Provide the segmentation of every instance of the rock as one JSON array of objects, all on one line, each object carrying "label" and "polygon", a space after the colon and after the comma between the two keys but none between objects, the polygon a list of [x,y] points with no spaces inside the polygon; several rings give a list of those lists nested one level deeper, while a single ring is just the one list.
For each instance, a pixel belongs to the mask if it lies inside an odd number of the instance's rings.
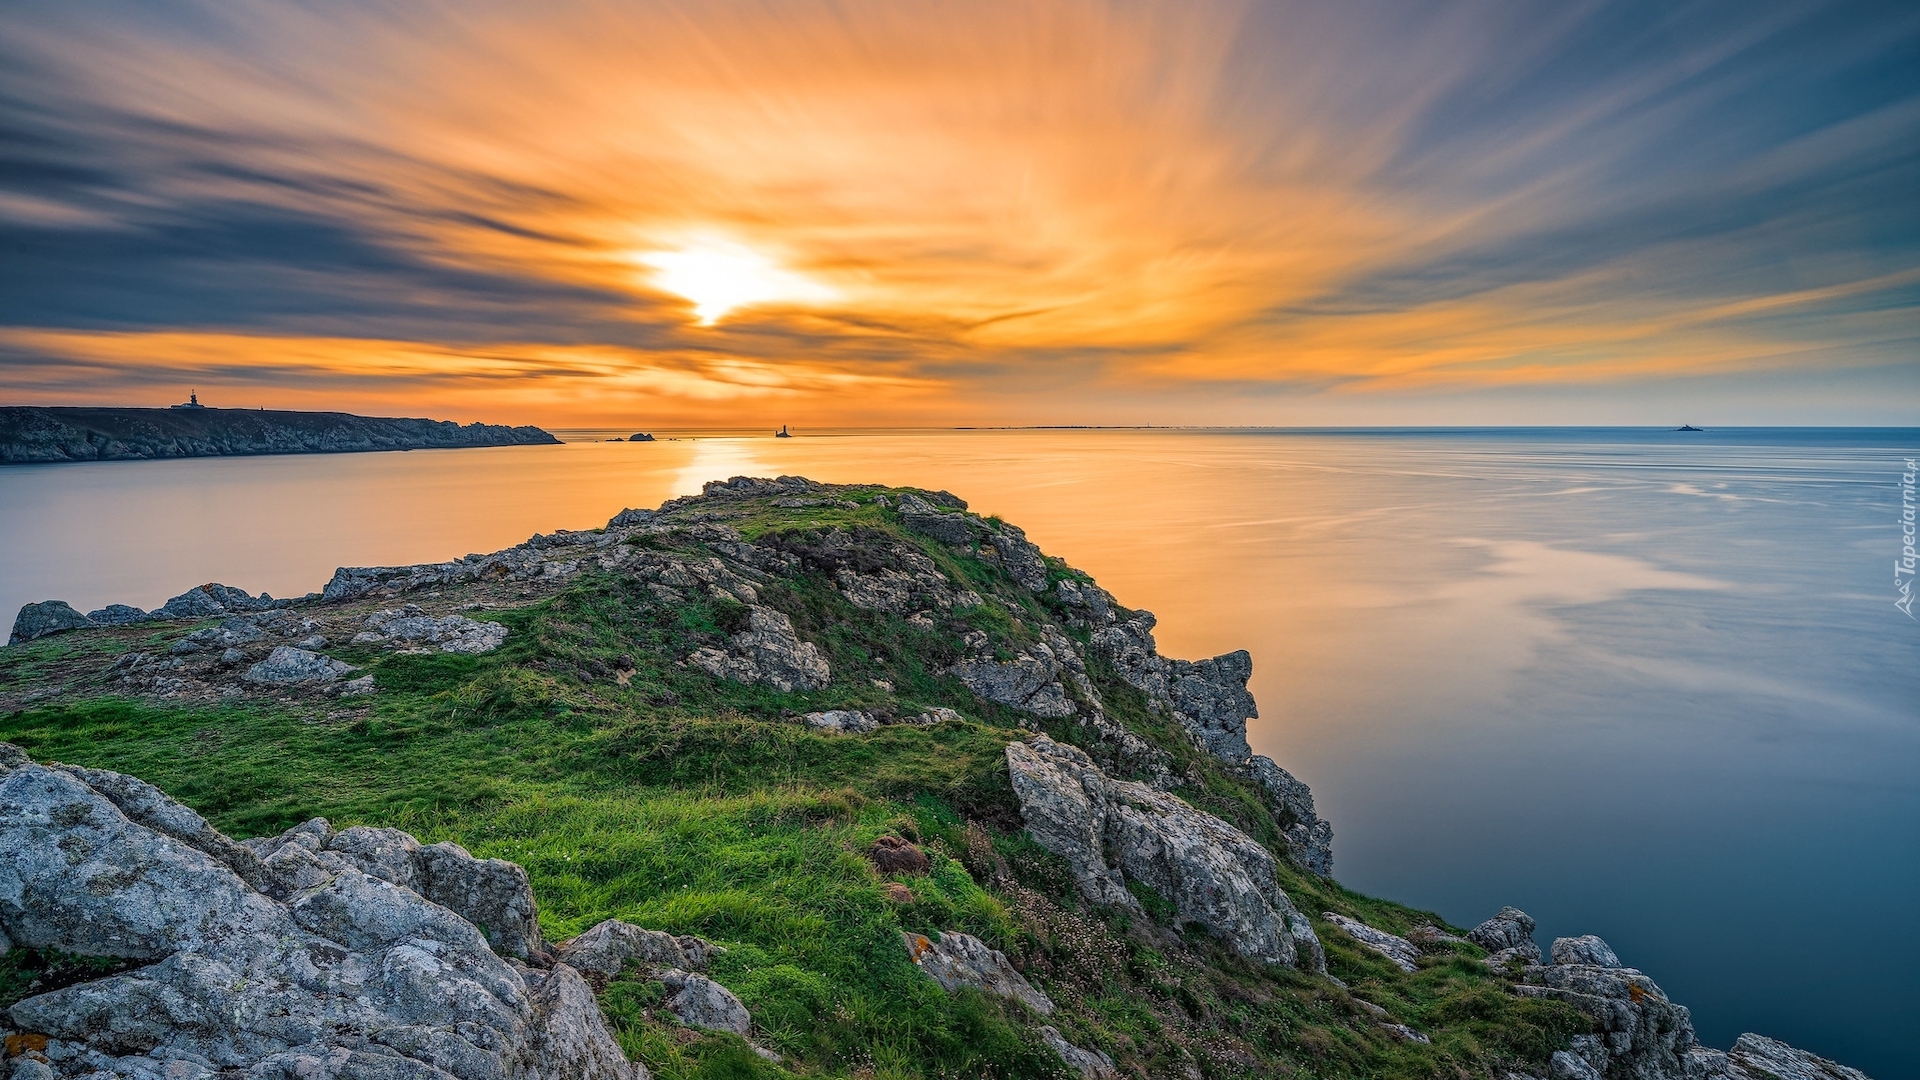
[{"label": "rock", "polygon": [[1381,1023],[1382,1028],[1399,1039],[1406,1041],[1427,1044],[1431,1042],[1429,1037],[1407,1026],[1396,1022]]},{"label": "rock", "polygon": [[155,617],[139,608],[122,604],[110,604],[103,608],[88,613],[87,619],[95,625],[107,626],[132,624],[151,620]]},{"label": "rock", "polygon": [[1726,1058],[1728,1076],[1735,1080],[1869,1080],[1866,1074],[1775,1040],[1751,1033],[1741,1034]]},{"label": "rock", "polygon": [[1138,911],[1139,905],[1126,886],[1129,880],[1148,886],[1172,903],[1180,921],[1199,924],[1241,955],[1274,963],[1312,965],[1317,943],[1310,926],[1279,887],[1273,856],[1244,833],[1175,797],[1142,784],[1109,779],[1082,751],[1042,736],[1009,744],[1006,752],[1013,786],[1027,828],[1039,845],[1066,860],[1080,892],[1095,903]]},{"label": "rock", "polygon": [[1696,1041],[1687,1009],[1671,1002],[1657,984],[1641,972],[1625,967],[1559,963],[1525,968],[1524,983],[1513,988],[1518,995],[1562,1001],[1584,1013],[1593,1024],[1595,1034],[1575,1036],[1571,1051],[1602,1076],[1633,1080],[1682,1080]]},{"label": "rock", "polygon": [[264,611],[279,605],[264,593],[256,598],[244,590],[209,582],[172,598],[152,613],[155,617],[167,619],[194,619],[233,613]]},{"label": "rock", "polygon": [[1467,933],[1467,939],[1489,951],[1488,964],[1502,967],[1514,959],[1529,963],[1538,963],[1542,952],[1532,938],[1536,922],[1523,911],[1509,905]]},{"label": "rock", "polygon": [[830,682],[830,669],[824,656],[815,645],[798,640],[788,616],[772,608],[753,606],[749,608],[749,628],[732,636],[727,652],[708,647],[696,650],[687,660],[715,677],[745,683],[763,683],[785,692],[820,689]]},{"label": "rock", "polygon": [[310,651],[286,646],[276,646],[267,658],[253,665],[242,677],[244,681],[259,685],[289,685],[336,682],[340,676],[356,669],[346,663]]},{"label": "rock", "polygon": [[1042,593],[1048,588],[1048,574],[1045,558],[1040,549],[1026,538],[1024,531],[1013,525],[1002,524],[997,531],[989,533],[988,539],[1002,566],[1015,581],[1030,592]]},{"label": "rock", "polygon": [[1411,973],[1418,970],[1416,962],[1420,951],[1407,939],[1375,929],[1355,919],[1326,911],[1322,917],[1337,926],[1361,945],[1384,956],[1404,971]]},{"label": "rock", "polygon": [[1108,659],[1122,678],[1171,711],[1200,747],[1235,766],[1245,765],[1252,752],[1246,740],[1246,721],[1259,715],[1246,683],[1252,673],[1250,654],[1242,650],[1194,663],[1160,657],[1151,631],[1156,621],[1151,612],[1141,611],[1128,620],[1094,633],[1090,645]]},{"label": "rock", "polygon": [[[405,856],[433,851],[390,829],[332,834],[323,822],[310,822],[274,839],[236,845],[193,813],[137,779],[103,771],[39,766],[10,747],[0,761],[0,924],[17,944],[83,955],[127,957],[144,966],[24,998],[8,1010],[13,1027],[50,1036],[44,1066],[66,1080],[115,1076],[136,1080],[209,1080],[216,1073],[268,1080],[351,1080],[456,1077],[466,1080],[644,1080],[645,1071],[626,1062],[580,977],[565,965],[544,973],[516,967],[496,955],[470,920],[408,888],[361,870],[360,861],[400,879],[423,871]],[[278,897],[251,885],[233,863],[271,889],[298,875],[306,884]]]},{"label": "rock", "polygon": [[339,697],[346,698],[368,696],[373,694],[377,691],[374,675],[366,675],[345,682],[341,687]]},{"label": "rock", "polygon": [[910,492],[900,495],[896,505],[903,524],[910,531],[928,536],[943,543],[958,545],[970,544],[980,533],[981,527],[977,520],[964,513],[946,513],[921,496]]},{"label": "rock", "polygon": [[665,1003],[668,1010],[688,1026],[731,1032],[744,1038],[751,1033],[752,1021],[748,1010],[733,993],[704,975],[678,970],[665,972],[661,980],[671,992]]},{"label": "rock", "polygon": [[804,714],[800,720],[816,730],[831,733],[853,734],[871,732],[881,726],[871,713],[854,710],[832,710]]},{"label": "rock", "polygon": [[1605,941],[1595,935],[1584,935],[1579,937],[1559,938],[1553,941],[1550,952],[1554,965],[1588,965],[1607,968],[1620,968],[1625,967]]},{"label": "rock", "polygon": [[1562,1050],[1553,1052],[1549,1066],[1549,1080],[1603,1080],[1602,1075],[1589,1063],[1581,1057],[1569,1051]]},{"label": "rock", "polygon": [[366,619],[366,632],[355,636],[354,641],[359,643],[370,634],[379,636],[372,642],[436,646],[442,653],[481,654],[498,649],[508,637],[508,628],[497,622],[481,622],[456,614],[437,617],[428,616],[418,607],[409,604],[405,609],[379,611]]},{"label": "rock", "polygon": [[1118,1076],[1111,1058],[1103,1052],[1086,1050],[1069,1043],[1053,1026],[1042,1026],[1036,1030],[1042,1039],[1059,1057],[1068,1068],[1086,1080],[1117,1080]]},{"label": "rock", "polygon": [[1070,661],[1078,661],[1064,641],[1060,650],[1047,642],[1037,643],[1010,661],[1000,662],[988,659],[966,659],[954,665],[951,672],[977,696],[1036,716],[1055,719],[1073,715],[1077,711],[1060,680],[1062,675],[1073,671]]},{"label": "rock", "polygon": [[644,929],[617,919],[608,919],[557,947],[556,952],[561,961],[583,971],[590,971],[609,977],[617,976],[630,959],[651,969],[675,969],[695,972],[704,971],[718,947],[696,937],[670,935],[663,932]]},{"label": "rock", "polygon": [[622,511],[609,520],[607,529],[641,526],[651,524],[655,519],[656,515],[654,511],[641,509],[633,509],[629,508]]},{"label": "rock", "polygon": [[1467,939],[1447,933],[1432,925],[1419,925],[1411,928],[1404,936],[1407,941],[1418,947],[1427,947],[1440,948],[1454,944],[1465,944]]},{"label": "rock", "polygon": [[9,645],[18,644],[65,631],[84,628],[94,625],[90,619],[62,600],[49,600],[24,605],[18,613],[9,638]]},{"label": "rock", "polygon": [[954,931],[944,931],[935,941],[924,935],[903,932],[902,937],[912,961],[950,993],[967,987],[1021,1002],[1042,1016],[1051,1015],[1055,1006],[1045,994],[1032,986],[1010,963],[1004,953],[993,949],[977,937]]},{"label": "rock", "polygon": [[1312,873],[1324,877],[1331,876],[1333,831],[1330,823],[1318,818],[1310,788],[1266,756],[1254,755],[1248,762],[1249,772],[1281,819],[1292,819],[1282,830],[1287,839],[1289,853],[1295,863]]}]

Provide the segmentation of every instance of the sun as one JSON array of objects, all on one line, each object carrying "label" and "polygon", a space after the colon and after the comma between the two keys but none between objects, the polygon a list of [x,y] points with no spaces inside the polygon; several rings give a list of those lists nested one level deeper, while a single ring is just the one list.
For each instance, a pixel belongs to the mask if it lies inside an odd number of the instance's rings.
[{"label": "sun", "polygon": [[646,252],[636,257],[638,262],[650,268],[652,283],[692,302],[695,315],[702,324],[711,325],[735,309],[769,303],[801,304],[827,302],[839,297],[835,290],[782,267],[769,258],[737,242],[705,236],[674,250]]}]

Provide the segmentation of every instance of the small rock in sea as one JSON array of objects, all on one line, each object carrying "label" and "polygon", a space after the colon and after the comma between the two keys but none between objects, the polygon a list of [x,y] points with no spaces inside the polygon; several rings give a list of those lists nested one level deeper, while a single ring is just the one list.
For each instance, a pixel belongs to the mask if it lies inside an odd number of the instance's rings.
[{"label": "small rock in sea", "polygon": [[94,625],[90,619],[62,600],[48,600],[24,605],[19,611],[11,632],[9,644],[18,644],[52,634]]}]

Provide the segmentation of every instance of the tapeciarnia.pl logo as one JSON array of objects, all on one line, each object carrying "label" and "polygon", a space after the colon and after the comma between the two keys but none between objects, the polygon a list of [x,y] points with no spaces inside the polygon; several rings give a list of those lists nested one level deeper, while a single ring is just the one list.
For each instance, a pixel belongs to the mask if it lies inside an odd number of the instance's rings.
[{"label": "tapeciarnia.pl logo", "polygon": [[1901,477],[1902,506],[1900,520],[1902,539],[1901,557],[1894,562],[1896,593],[1895,606],[1911,619],[1917,619],[1912,610],[1914,577],[1916,573],[1916,506],[1915,495],[1916,473],[1920,473],[1920,463],[1909,457],[1905,462],[1905,471]]}]

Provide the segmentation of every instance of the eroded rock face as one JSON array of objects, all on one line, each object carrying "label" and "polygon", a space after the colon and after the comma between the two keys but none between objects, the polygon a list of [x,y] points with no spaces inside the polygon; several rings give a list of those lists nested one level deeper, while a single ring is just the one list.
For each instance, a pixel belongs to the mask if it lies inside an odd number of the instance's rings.
[{"label": "eroded rock face", "polygon": [[[1571,964],[1534,965],[1525,969],[1524,982],[1514,988],[1520,995],[1553,999],[1571,1004],[1593,1021],[1596,1033],[1574,1037],[1571,1052],[1607,1080],[1678,1080],[1689,1075],[1689,1055],[1697,1047],[1688,1009],[1672,1002],[1651,978],[1636,970],[1618,965],[1617,957],[1611,965]],[[1577,1072],[1571,1063],[1557,1065],[1571,1076]],[[1590,947],[1584,955],[1596,955]]]},{"label": "eroded rock face", "polygon": [[1609,968],[1619,968],[1624,966],[1616,955],[1603,939],[1593,935],[1584,935],[1578,937],[1558,938],[1553,941],[1550,950],[1553,963],[1557,965],[1584,965]]},{"label": "eroded rock face", "polygon": [[1024,588],[1037,594],[1045,591],[1049,585],[1046,561],[1041,550],[1027,539],[1024,531],[1010,524],[1001,524],[998,530],[990,533],[988,539],[1002,566],[1012,578]]},{"label": "eroded rock face", "polygon": [[813,644],[799,640],[787,615],[772,608],[756,606],[749,610],[749,627],[732,636],[728,649],[724,651],[709,647],[697,649],[687,661],[716,677],[744,683],[761,683],[786,692],[824,688],[830,680],[830,669],[823,653]]},{"label": "eroded rock face", "polygon": [[717,947],[700,938],[688,935],[676,936],[639,927],[617,919],[607,919],[559,946],[557,952],[561,961],[581,971],[589,971],[610,977],[618,975],[629,960],[648,967],[699,972],[705,971]]},{"label": "eroded rock face", "polygon": [[1318,817],[1309,787],[1265,756],[1255,755],[1248,761],[1248,771],[1267,797],[1269,805],[1293,817],[1293,822],[1283,828],[1291,857],[1301,867],[1322,877],[1331,876],[1333,831],[1330,823]]},{"label": "eroded rock face", "polygon": [[10,634],[9,644],[17,644],[64,631],[84,628],[94,625],[91,619],[62,600],[49,600],[25,605],[18,612]]},{"label": "eroded rock face", "polygon": [[1138,911],[1139,905],[1126,886],[1130,880],[1148,886],[1172,903],[1181,921],[1199,923],[1243,956],[1281,964],[1312,963],[1319,950],[1311,928],[1278,885],[1273,857],[1251,838],[1220,819],[1197,810],[1180,799],[1138,783],[1110,779],[1080,750],[1038,735],[1028,742],[1008,744],[1007,755],[1011,777],[1027,828],[1042,847],[1066,859],[1081,893],[1093,902]]},{"label": "eroded rock face", "polygon": [[1533,939],[1535,921],[1522,910],[1509,906],[1503,908],[1491,918],[1478,925],[1468,933],[1468,939],[1490,952],[1486,962],[1494,966],[1502,966],[1513,960],[1536,964],[1541,958],[1541,951]]},{"label": "eroded rock face", "polygon": [[1010,963],[1004,953],[993,949],[977,937],[954,931],[945,931],[935,940],[924,935],[902,932],[903,941],[913,962],[949,992],[972,988],[1021,1002],[1041,1015],[1050,1015],[1056,1007],[1045,994],[1032,986]]},{"label": "eroded rock face", "polygon": [[1730,1052],[1723,1055],[1707,1050],[1703,1056],[1697,1047],[1695,1053],[1707,1077],[1725,1076],[1730,1080],[1869,1080],[1866,1074],[1778,1041],[1751,1033],[1740,1035]]},{"label": "eroded rock face", "polygon": [[1151,612],[1140,611],[1131,619],[1096,632],[1091,639],[1092,646],[1106,656],[1125,680],[1171,710],[1199,745],[1223,760],[1237,766],[1245,764],[1252,753],[1246,739],[1246,721],[1259,715],[1246,684],[1252,673],[1251,655],[1243,650],[1196,662],[1160,657],[1151,631],[1156,621]]},{"label": "eroded rock face", "polygon": [[15,943],[88,956],[119,956],[149,962],[133,970],[22,999],[9,1010],[13,1026],[48,1035],[48,1072],[65,1077],[201,1080],[230,1069],[265,1078],[457,1077],[461,1080],[644,1080],[645,1070],[627,1063],[578,975],[564,965],[546,973],[518,967],[494,951],[472,921],[387,877],[437,877],[444,872],[414,858],[430,849],[388,829],[336,834],[314,821],[271,841],[238,845],[148,785],[117,773],[36,765],[10,746],[0,757],[0,930]]}]

